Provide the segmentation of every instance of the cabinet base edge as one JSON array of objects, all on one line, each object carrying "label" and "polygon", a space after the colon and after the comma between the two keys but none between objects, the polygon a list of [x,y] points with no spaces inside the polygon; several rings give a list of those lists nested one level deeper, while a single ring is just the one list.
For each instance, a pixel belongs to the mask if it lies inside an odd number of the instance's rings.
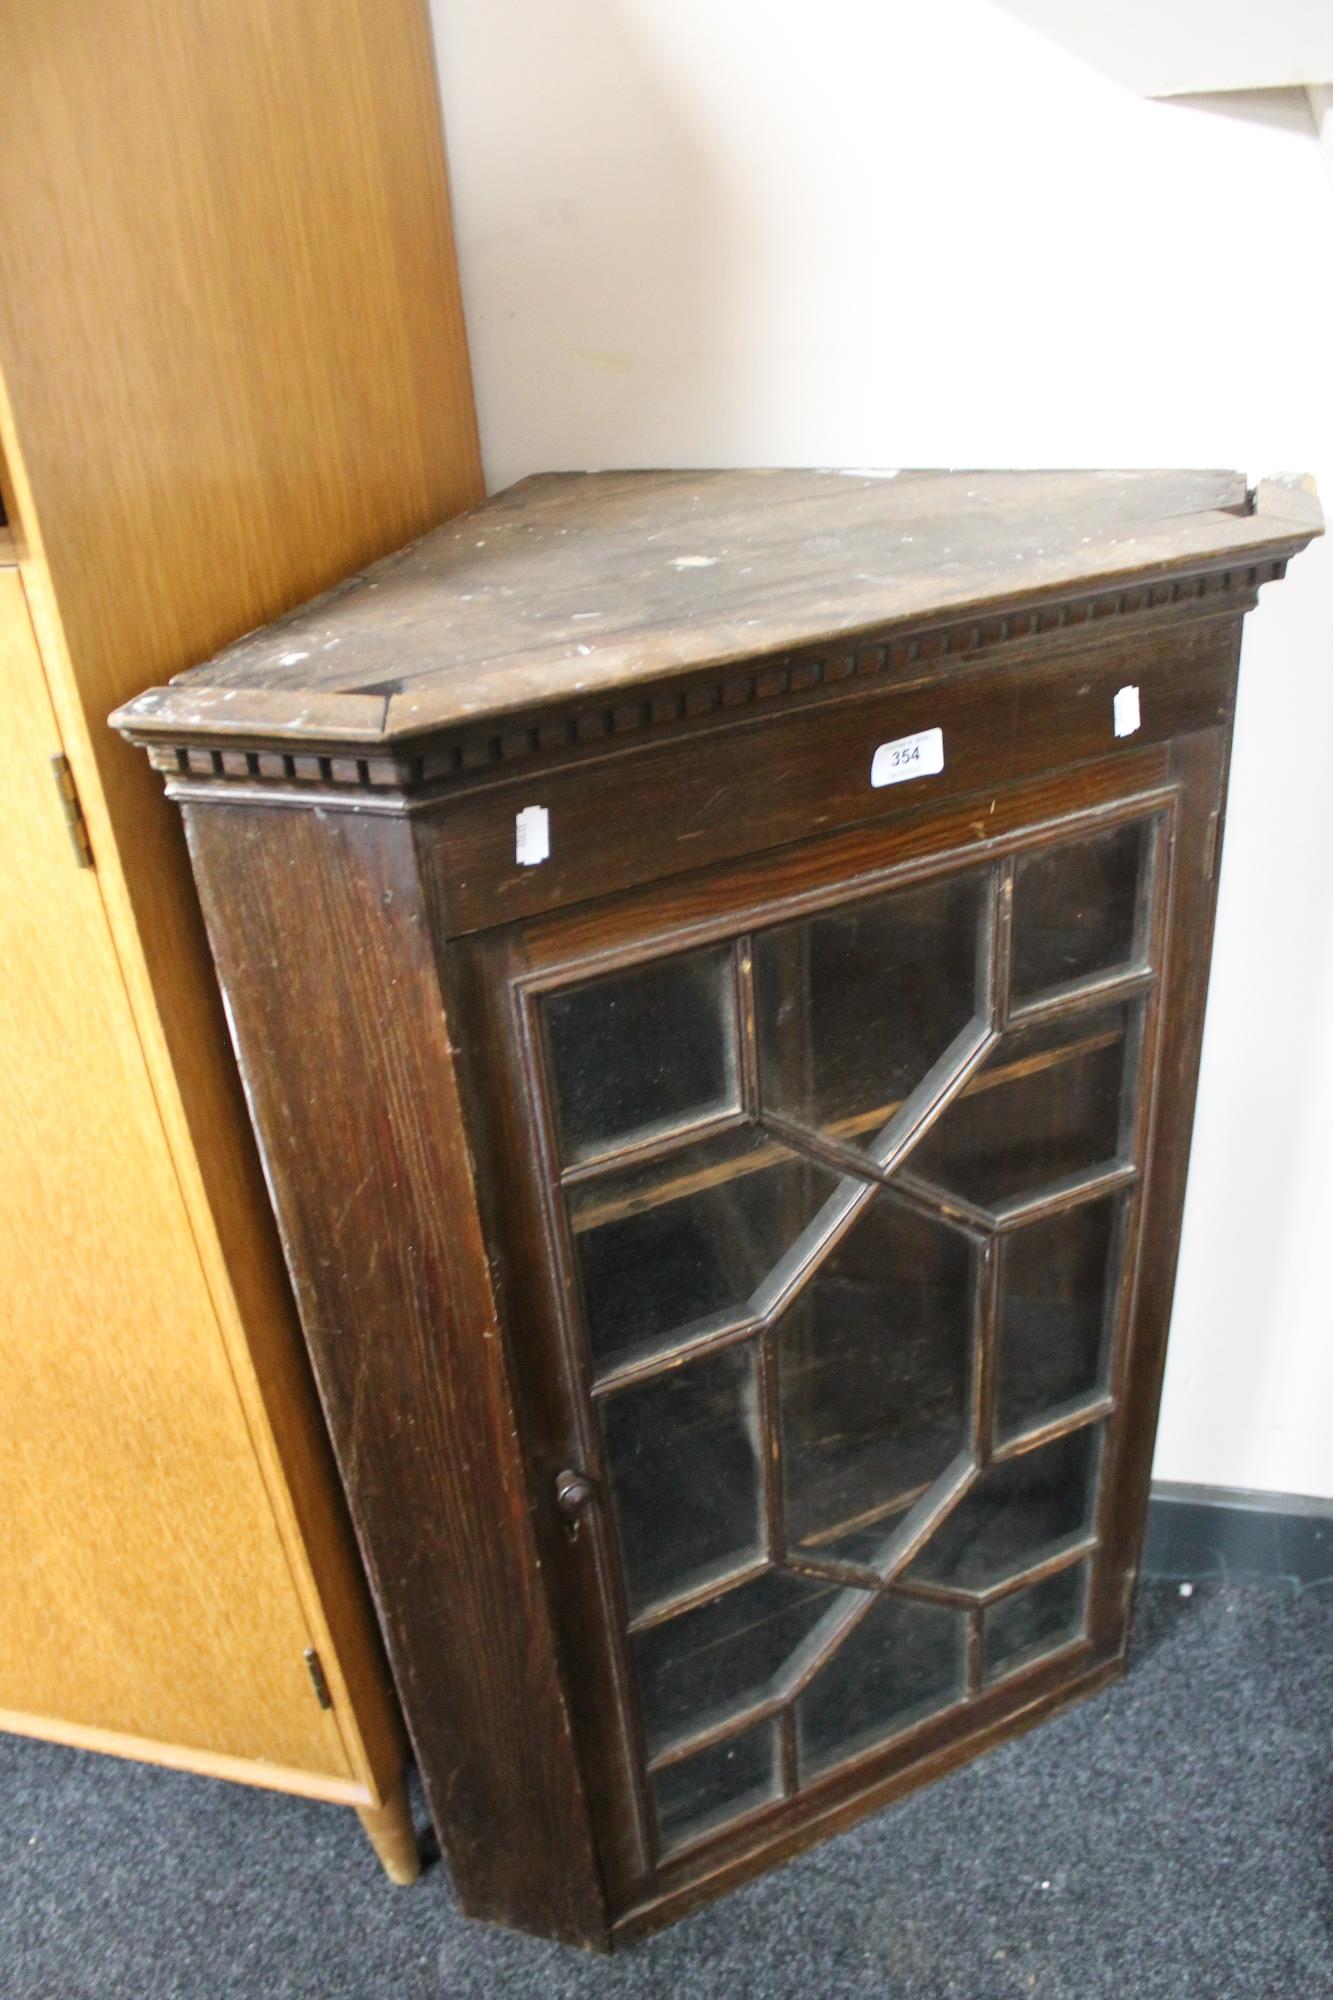
[{"label": "cabinet base edge", "polygon": [[612,1924],[612,1950],[619,1950],[641,1940],[779,1864],[797,1857],[802,1852],[998,1745],[1024,1733],[1066,1707],[1099,1691],[1125,1672],[1125,1655],[1120,1653],[1093,1666],[1074,1679],[1035,1699],[1027,1708],[959,1739],[921,1765],[890,1774],[850,1800],[841,1801],[794,1829],[786,1829],[767,1843],[721,1864],[711,1875],[671,1890],[623,1913]]},{"label": "cabinet base edge", "polygon": [[50,1741],[68,1747],[112,1755],[162,1767],[312,1798],[320,1801],[359,1808],[374,1807],[380,1803],[366,1786],[353,1780],[143,1738],[102,1728],[0,1709],[0,1731]]}]

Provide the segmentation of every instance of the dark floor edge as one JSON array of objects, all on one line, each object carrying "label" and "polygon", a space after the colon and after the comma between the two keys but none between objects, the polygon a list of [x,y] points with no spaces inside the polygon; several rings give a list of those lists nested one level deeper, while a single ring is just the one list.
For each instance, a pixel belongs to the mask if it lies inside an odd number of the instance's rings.
[{"label": "dark floor edge", "polygon": [[1333,1581],[1333,1499],[1154,1481],[1151,1492],[1141,1573],[1143,1577],[1176,1580],[1271,1578],[1301,1589]]}]

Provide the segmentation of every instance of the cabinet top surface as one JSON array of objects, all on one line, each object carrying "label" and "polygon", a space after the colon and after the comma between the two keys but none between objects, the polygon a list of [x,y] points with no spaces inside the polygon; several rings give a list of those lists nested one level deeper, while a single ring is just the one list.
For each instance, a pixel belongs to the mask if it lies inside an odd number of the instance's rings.
[{"label": "cabinet top surface", "polygon": [[1310,481],[1266,480],[1251,494],[1241,473],[1221,471],[890,472],[759,470],[573,473],[533,476],[434,531],[119,712],[115,722],[137,740],[174,736],[395,744],[423,734],[625,690],[700,668],[1138,577],[1195,571],[1260,551],[1293,553],[1323,527]]}]

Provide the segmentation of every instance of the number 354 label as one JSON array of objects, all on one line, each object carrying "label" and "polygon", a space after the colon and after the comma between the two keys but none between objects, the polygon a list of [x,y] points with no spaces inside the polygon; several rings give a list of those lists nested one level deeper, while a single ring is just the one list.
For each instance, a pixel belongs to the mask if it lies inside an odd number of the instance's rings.
[{"label": "number 354 label", "polygon": [[882,787],[941,772],[944,767],[942,728],[936,727],[878,745],[873,754],[870,777],[872,787]]}]

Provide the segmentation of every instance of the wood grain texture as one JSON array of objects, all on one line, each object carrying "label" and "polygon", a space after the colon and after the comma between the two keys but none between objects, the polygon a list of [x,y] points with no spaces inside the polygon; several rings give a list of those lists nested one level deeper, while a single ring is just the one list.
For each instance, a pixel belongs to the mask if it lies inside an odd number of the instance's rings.
[{"label": "wood grain texture", "polygon": [[0,240],[0,481],[15,530],[60,731],[81,792],[117,954],[186,1207],[177,1234],[192,1240],[266,1487],[291,1579],[336,1700],[328,1741],[374,1799],[396,1781],[403,1742],[303,1353],[233,1065],[176,819],[138,759],[105,726],[106,713],[152,675],[168,675],[480,496],[481,483],[428,25],[421,0],[327,0],[312,7],[265,0],[184,9],[120,0],[91,11],[64,0],[39,9],[1,0],[0,149],[6,193]]},{"label": "wood grain texture", "polygon": [[348,818],[328,829],[313,815],[276,811],[236,814],[203,805],[186,813],[192,858],[330,1429],[349,1491],[432,1812],[463,1908],[578,1943],[604,1943],[606,1920],[530,1516],[532,1501],[517,1430],[459,1102],[453,1051],[408,823]]},{"label": "wood grain texture", "polygon": [[[647,745],[567,769],[446,793],[420,815],[424,849],[440,892],[440,919],[449,935],[549,911],[840,826],[891,820],[905,809],[946,811],[959,799],[974,794],[983,820],[1006,788],[1043,771],[1114,755],[1127,759],[1181,731],[1229,720],[1234,692],[1234,618],[1081,648],[1076,673],[1058,647],[1051,658],[1022,652],[1008,664],[956,670],[946,691],[935,681],[859,695],[854,688],[842,701],[711,729],[683,751],[679,742]],[[868,779],[876,745],[942,724],[944,770],[906,785],[874,789]],[[522,866],[515,855],[515,812],[533,802],[545,806],[550,816],[551,856],[539,867]],[[1113,726],[1114,693],[1128,679],[1140,687],[1143,724],[1131,738],[1117,740]],[[626,792],[655,802],[651,812],[620,814]]]},{"label": "wood grain texture", "polygon": [[405,1780],[400,1779],[382,1805],[358,1808],[358,1813],[362,1826],[390,1880],[400,1886],[408,1886],[417,1880],[421,1871],[421,1859],[412,1821]]},{"label": "wood grain texture", "polygon": [[1134,580],[1137,586],[1304,545],[1321,528],[1317,502],[1299,485],[1284,510],[1251,508],[1238,473],[905,473],[891,480],[810,470],[544,475],[523,482],[185,677],[177,688],[148,694],[126,716],[143,733],[234,734],[258,727],[272,741],[318,737],[319,724],[304,713],[310,695],[386,698],[380,742],[394,745],[434,731],[541,710],[580,696],[609,698],[688,670],[760,658],[817,641],[829,646],[898,625],[969,614]]},{"label": "wood grain texture", "polygon": [[[1104,1683],[1123,1667],[1185,1170],[1213,891],[1208,853],[1231,722],[1242,610],[1319,524],[1301,487],[1252,502],[1226,478],[1147,476],[1165,511],[1155,528],[1135,482],[1076,477],[1059,523],[1032,504],[1058,477],[1024,483],[1024,542],[978,601],[963,544],[1016,533],[1012,510],[952,520],[957,478],[918,482],[930,551],[875,597],[871,636],[848,648],[839,566],[894,509],[861,480],[848,524],[811,534],[813,475],[718,475],[775,566],[672,623],[688,562],[658,590],[605,519],[605,505],[689,500],[695,475],[559,482],[566,551],[516,540],[497,570],[526,592],[453,619],[447,562],[381,638],[438,702],[418,736],[395,738],[394,712],[416,683],[336,685],[347,668],[287,658],[300,618],[231,657],[279,659],[276,681],[232,686],[215,665],[120,719],[157,756],[181,802],[313,1352],[436,1815],[454,1835],[467,1907],[558,1936],[623,1943]],[[791,1543],[782,1317],[828,1255],[836,1282],[872,1282],[874,1246],[844,1227],[882,1180],[909,1211],[973,1238],[966,1443],[927,1486],[840,1504],[828,1546]],[[800,1052],[805,1008],[836,1048],[845,956],[788,953],[754,968],[769,940],[889,907],[899,890],[915,966],[933,963],[939,940],[924,901],[981,871],[986,885],[960,947],[973,1020],[904,1100],[912,1118],[868,1161],[772,1085],[759,999],[794,1010],[777,1064]],[[709,1220],[681,1217],[675,1266],[661,1216],[605,1253],[627,1291],[624,1349],[608,1336],[569,1205],[627,1188],[640,1215],[650,1175],[762,1135],[851,1182],[779,1255],[756,1225],[760,1289],[751,1290],[737,1175]],[[1028,1234],[1110,1201],[1092,1372],[1052,1401],[1034,1349],[1008,1347],[1006,1272]],[[881,1591],[960,1610],[931,1701],[865,1720],[834,1678],[823,1690],[854,1717],[825,1756],[808,1702]],[[765,1656],[713,1705],[724,1639],[686,1726],[662,1721],[660,1634],[706,1654],[759,1577],[787,1574],[861,1587],[776,1673]],[[1016,1467],[1038,1513],[1067,1481],[1054,1539],[949,1580],[910,1568],[990,1488],[997,1506]],[[674,956],[715,996],[693,1040],[715,1040],[726,1082],[655,1094],[697,1051],[672,1048]],[[562,648],[576,603],[623,620],[607,679],[585,707]],[[876,743],[940,728],[944,768],[881,795],[870,780]],[[553,645],[491,658],[462,697],[464,658],[487,620],[499,640],[552,605]],[[1088,1596],[1032,1644],[1001,1652],[1004,1606],[1034,1616],[1079,1565]],[[1117,894],[1110,853],[1132,853],[1125,932],[1084,960],[1078,939]],[[372,584],[394,597],[389,567],[325,606],[307,633],[323,647],[351,602],[373,647]],[[900,1522],[866,1566],[840,1572],[828,1552],[851,1525]],[[549,810],[550,858],[523,870],[513,850],[516,808]],[[774,1762],[734,1791],[703,1758],[767,1740]],[[727,1288],[694,1304],[671,1289],[689,1259],[715,1254]],[[975,1068],[1010,1031],[1025,1087]],[[1142,717],[1129,739],[1115,736],[1116,694],[1135,686]],[[263,725],[252,742],[222,714],[249,692]],[[1035,1371],[1013,1424],[1008,1352]],[[868,1080],[847,1102],[870,1122],[886,1108]],[[818,1419],[842,1437],[854,1379]],[[345,698],[353,748],[321,745]],[[859,1697],[881,1663],[841,1656]],[[356,739],[377,698],[389,704],[378,738]],[[1043,880],[1076,915],[1041,918]],[[730,1452],[729,1381],[748,1415]],[[757,498],[789,477],[791,514]],[[698,1504],[698,1547],[672,1544]],[[1040,938],[1044,971],[1018,971]]]},{"label": "wood grain texture", "polygon": [[336,1722],[313,1702],[301,1655],[309,1636],[217,1330],[118,967],[95,871],[76,869],[48,760],[61,747],[15,569],[0,570],[0,673],[12,759],[3,828],[3,896],[0,900],[0,1092],[5,1146],[0,1184],[0,1482],[6,1525],[0,1544],[0,1709],[268,1766],[353,1778]]},{"label": "wood grain texture", "polygon": [[[996,793],[964,794],[947,805],[914,805],[900,793],[897,808],[883,820],[857,826],[820,841],[792,842],[769,859],[764,885],[796,911],[840,878],[874,882],[880,875],[913,862],[926,866],[937,851],[968,842],[980,860],[988,856],[991,840],[1003,840],[1022,827],[1046,829],[1071,814],[1111,810],[1119,797],[1153,793],[1169,779],[1169,748],[1139,749],[1130,744],[1118,756],[1093,760],[1068,771],[1045,773]],[[740,859],[652,885],[653,930],[664,939],[683,932],[703,940],[726,927],[718,911],[744,908],[745,896],[758,897],[753,861]],[[605,898],[523,925],[524,960],[545,976],[589,957],[613,965],[623,930],[623,899]],[[427,849],[429,821],[420,838]]]},{"label": "wood grain texture", "polygon": [[258,1761],[249,1755],[233,1756],[189,1745],[133,1736],[121,1730],[82,1725],[65,1718],[0,1709],[0,1730],[103,1755],[111,1755],[155,1766],[286,1793],[358,1810],[374,1808],[378,1795],[355,1778]]}]

